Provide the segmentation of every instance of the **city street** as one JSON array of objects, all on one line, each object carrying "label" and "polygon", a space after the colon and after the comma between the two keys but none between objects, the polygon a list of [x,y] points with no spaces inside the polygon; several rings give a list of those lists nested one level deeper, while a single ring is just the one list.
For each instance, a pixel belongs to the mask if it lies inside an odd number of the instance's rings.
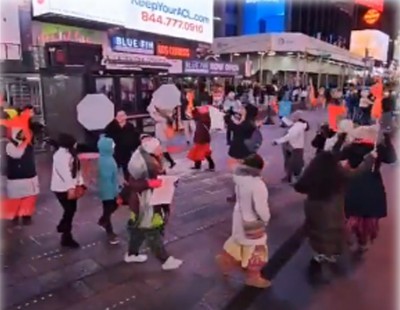
[{"label": "city street", "polygon": [[[123,260],[127,241],[126,224],[129,214],[125,207],[121,207],[113,216],[114,227],[121,240],[120,245],[109,245],[104,232],[96,223],[101,213],[101,203],[92,189],[80,202],[74,225],[74,235],[82,248],[77,250],[65,250],[60,247],[56,227],[61,215],[61,208],[49,188],[51,157],[43,154],[37,157],[41,191],[33,226],[16,228],[4,227],[3,236],[6,242],[3,251],[3,298],[6,309],[92,310],[116,309],[165,310],[236,309],[306,310],[394,309],[394,250],[395,166],[384,166],[383,171],[389,202],[389,217],[381,221],[380,235],[362,262],[350,260],[348,273],[325,286],[313,286],[307,282],[306,269],[311,255],[311,251],[301,232],[303,217],[302,196],[294,192],[290,185],[281,183],[283,168],[281,149],[271,145],[272,140],[284,134],[285,130],[275,125],[263,127],[264,142],[260,152],[267,163],[264,174],[269,190],[269,201],[272,216],[268,228],[268,240],[270,263],[264,272],[273,278],[273,286],[266,290],[251,289],[243,285],[243,278],[239,273],[227,279],[222,277],[215,263],[215,255],[219,252],[231,229],[232,204],[225,201],[230,192],[231,179],[226,167],[227,149],[224,133],[214,133],[212,144],[217,167],[216,172],[194,172],[190,170],[191,163],[185,159],[186,153],[174,154],[178,164],[172,172],[181,176],[173,206],[171,220],[166,230],[167,248],[172,255],[184,260],[182,267],[176,271],[164,272],[156,259],[152,257],[144,264],[126,264]],[[323,111],[305,112],[305,118],[309,120],[312,129],[307,135],[306,161],[310,159],[315,151],[309,146],[318,124],[326,119]]]}]

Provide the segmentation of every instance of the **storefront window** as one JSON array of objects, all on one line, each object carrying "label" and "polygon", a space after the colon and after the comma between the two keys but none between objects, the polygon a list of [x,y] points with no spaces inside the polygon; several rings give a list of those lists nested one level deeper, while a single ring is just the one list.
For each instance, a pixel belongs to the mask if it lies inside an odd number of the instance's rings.
[{"label": "storefront window", "polygon": [[122,78],[120,79],[121,91],[121,102],[122,108],[127,114],[131,114],[136,112],[136,107],[137,97],[135,83],[135,79],[133,78]]},{"label": "storefront window", "polygon": [[141,85],[140,83],[141,89],[141,102],[139,105],[139,113],[146,113],[147,108],[151,101],[153,92],[154,92],[155,88],[155,81],[151,78],[150,78],[145,77],[141,78]]},{"label": "storefront window", "polygon": [[113,79],[111,78],[97,78],[96,81],[96,93],[102,93],[108,97],[113,103],[114,101],[114,92]]}]

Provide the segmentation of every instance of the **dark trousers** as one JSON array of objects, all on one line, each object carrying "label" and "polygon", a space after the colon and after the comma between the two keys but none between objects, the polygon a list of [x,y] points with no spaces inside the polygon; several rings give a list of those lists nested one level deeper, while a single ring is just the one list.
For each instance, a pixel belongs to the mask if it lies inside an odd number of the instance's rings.
[{"label": "dark trousers", "polygon": [[123,175],[125,180],[128,181],[129,179],[128,162],[124,162],[122,163],[118,163],[118,167],[122,169]]},{"label": "dark trousers", "polygon": [[230,145],[232,141],[233,135],[233,131],[231,129],[229,125],[228,125],[226,129],[226,141],[228,145]]},{"label": "dark trousers", "polygon": [[131,220],[129,220],[128,225],[129,238],[128,251],[128,255],[138,255],[141,246],[145,240],[151,251],[160,262],[163,263],[167,260],[170,255],[167,252],[163,243],[162,230],[158,228],[156,229],[144,229],[136,227],[135,223]]},{"label": "dark trousers", "polygon": [[103,213],[100,219],[99,218],[99,223],[103,225],[109,235],[114,233],[111,221],[111,217],[112,215],[116,210],[118,206],[117,205],[116,199],[112,199],[114,200],[104,200],[102,201],[103,207]]},{"label": "dark trousers", "polygon": [[[211,155],[207,156],[206,155],[206,159],[208,163],[209,167],[209,169],[215,169],[215,164],[211,156]],[[200,161],[195,161],[194,166],[195,169],[200,169],[202,164],[202,162]]]},{"label": "dark trousers", "polygon": [[77,201],[76,199],[72,200],[69,200],[67,196],[67,192],[57,192],[55,194],[64,211],[62,217],[57,228],[58,233],[71,234],[72,228],[72,224],[74,216],[76,212],[77,206]]}]

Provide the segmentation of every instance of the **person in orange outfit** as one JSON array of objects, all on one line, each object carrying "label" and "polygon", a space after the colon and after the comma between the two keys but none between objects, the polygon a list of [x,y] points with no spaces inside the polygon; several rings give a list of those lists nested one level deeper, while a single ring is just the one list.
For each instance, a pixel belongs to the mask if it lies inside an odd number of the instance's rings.
[{"label": "person in orange outfit", "polygon": [[347,114],[347,112],[344,101],[340,99],[341,95],[336,89],[331,95],[328,102],[328,109],[327,107],[328,115],[328,124],[330,129],[336,132],[337,132],[338,127],[338,123],[339,123],[341,119],[345,118]]},{"label": "person in orange outfit", "polygon": [[15,225],[19,224],[20,217],[23,225],[30,225],[32,220],[32,216],[35,210],[37,196],[39,193],[39,185],[34,158],[34,152],[32,144],[27,142],[27,138],[23,129],[17,128],[11,129],[11,137],[6,146],[6,190],[7,198],[3,206],[3,217],[12,220]]},{"label": "person in orange outfit", "polygon": [[202,161],[205,159],[209,162],[209,170],[213,172],[215,168],[215,164],[211,156],[212,151],[210,146],[211,136],[210,134],[211,120],[208,107],[206,106],[196,108],[193,112],[193,117],[196,123],[196,127],[194,135],[194,145],[189,152],[187,157],[194,162],[193,170],[200,170]]}]

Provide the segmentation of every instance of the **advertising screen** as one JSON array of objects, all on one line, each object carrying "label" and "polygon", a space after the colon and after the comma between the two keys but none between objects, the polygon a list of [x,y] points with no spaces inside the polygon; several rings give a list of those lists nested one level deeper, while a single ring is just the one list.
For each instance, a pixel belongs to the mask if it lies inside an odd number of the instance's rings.
[{"label": "advertising screen", "polygon": [[355,3],[358,4],[362,5],[369,8],[374,9],[380,12],[383,12],[384,2],[384,0],[355,0]]},{"label": "advertising screen", "polygon": [[285,0],[244,0],[243,3],[243,34],[254,34],[276,32],[285,32]]},{"label": "advertising screen", "polygon": [[354,53],[362,57],[368,56],[381,61],[386,62],[388,53],[389,41],[389,36],[381,31],[375,30],[362,30],[358,31],[352,31],[351,33],[350,52]]},{"label": "advertising screen", "polygon": [[48,14],[54,14],[76,18],[117,25],[130,29],[202,42],[212,43],[213,37],[213,13],[214,0],[187,0],[183,1],[169,0],[69,0],[32,0],[34,17],[41,16]]}]

